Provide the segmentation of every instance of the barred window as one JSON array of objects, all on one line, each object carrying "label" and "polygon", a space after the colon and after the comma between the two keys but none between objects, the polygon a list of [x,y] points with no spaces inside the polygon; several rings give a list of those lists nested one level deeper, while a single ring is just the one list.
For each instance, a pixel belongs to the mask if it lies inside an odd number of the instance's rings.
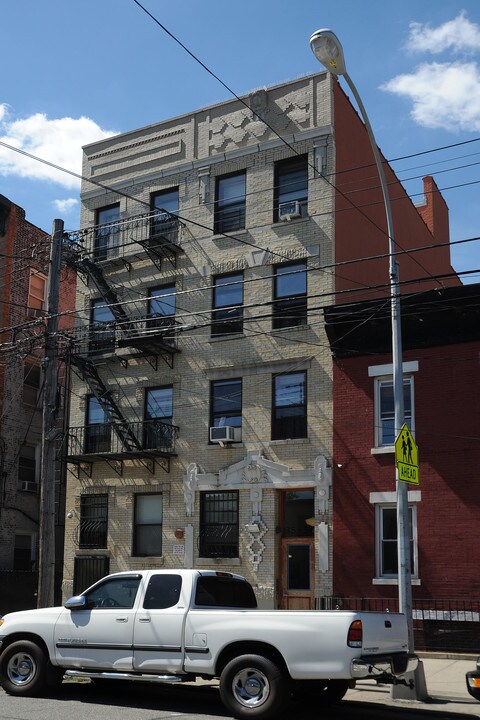
[{"label": "barred window", "polygon": [[228,492],[201,492],[200,497],[200,523],[199,556],[208,558],[223,557],[229,558],[238,557],[239,545],[239,529],[238,525],[239,499],[238,490]]}]

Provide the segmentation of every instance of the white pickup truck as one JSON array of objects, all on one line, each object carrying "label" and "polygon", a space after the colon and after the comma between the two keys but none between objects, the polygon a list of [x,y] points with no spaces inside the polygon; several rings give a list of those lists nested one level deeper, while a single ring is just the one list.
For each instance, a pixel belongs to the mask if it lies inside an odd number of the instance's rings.
[{"label": "white pickup truck", "polygon": [[63,676],[155,682],[180,682],[203,678],[219,678],[220,699],[235,717],[265,719],[277,713],[291,693],[318,693],[318,701],[324,704],[341,699],[357,678],[374,678],[380,682],[405,682],[402,676],[416,668],[417,658],[407,653],[407,624],[403,614],[344,611],[296,611],[258,610],[252,586],[241,576],[223,572],[188,570],[154,570],[111,574],[99,581],[80,595],[69,599],[64,606],[10,613],[0,619],[0,686],[11,695],[36,695],[47,686],[62,682]]}]

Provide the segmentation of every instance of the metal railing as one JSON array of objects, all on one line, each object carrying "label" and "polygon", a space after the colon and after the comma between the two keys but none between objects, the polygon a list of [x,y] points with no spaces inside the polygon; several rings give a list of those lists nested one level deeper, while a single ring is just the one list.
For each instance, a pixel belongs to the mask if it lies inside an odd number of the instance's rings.
[{"label": "metal railing", "polygon": [[121,323],[115,321],[94,323],[84,328],[77,328],[76,334],[75,353],[84,356],[93,356],[99,354],[113,354],[118,348],[131,346],[141,348],[143,344],[147,349],[160,345],[167,350],[175,351],[177,347],[177,339],[179,327],[173,316],[149,315],[131,315],[129,327],[124,328]]},{"label": "metal railing", "polygon": [[[149,419],[144,421],[119,423],[98,423],[90,425],[69,428],[68,439],[67,458],[79,458],[87,456],[122,456],[127,457],[132,454],[144,454],[148,456],[175,454],[175,441],[178,436],[179,427],[156,419]],[[134,437],[137,441],[138,447],[133,449],[131,443],[125,442],[127,437]]]},{"label": "metal railing", "polygon": [[[480,653],[480,598],[469,599],[414,598],[412,611],[415,645],[416,650]],[[315,609],[393,612],[398,612],[399,601],[396,597],[387,598],[343,597],[323,596],[315,599]]]},{"label": "metal railing", "polygon": [[167,256],[178,252],[179,229],[182,224],[176,216],[167,212],[159,210],[106,224],[88,227],[80,230],[66,233],[63,241],[64,247],[72,252],[83,253],[95,262],[111,261],[124,258],[150,250],[160,255]]}]

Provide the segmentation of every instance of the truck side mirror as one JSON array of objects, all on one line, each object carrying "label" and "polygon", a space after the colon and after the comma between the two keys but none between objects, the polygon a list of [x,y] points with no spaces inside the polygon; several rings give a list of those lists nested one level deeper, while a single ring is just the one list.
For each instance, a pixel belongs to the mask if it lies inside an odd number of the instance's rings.
[{"label": "truck side mirror", "polygon": [[85,596],[74,596],[68,599],[65,603],[64,607],[71,610],[77,610],[86,608],[87,604]]}]

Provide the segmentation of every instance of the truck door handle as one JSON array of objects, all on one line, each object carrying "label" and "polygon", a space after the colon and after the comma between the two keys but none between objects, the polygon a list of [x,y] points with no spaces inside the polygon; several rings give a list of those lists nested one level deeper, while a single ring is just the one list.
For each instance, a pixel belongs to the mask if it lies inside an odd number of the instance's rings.
[{"label": "truck door handle", "polygon": [[128,618],[126,617],[117,617],[116,620],[116,622],[120,622],[124,623],[128,622]]},{"label": "truck door handle", "polygon": [[144,618],[139,618],[139,622],[142,623],[149,623],[151,621],[149,617],[142,617]]}]

